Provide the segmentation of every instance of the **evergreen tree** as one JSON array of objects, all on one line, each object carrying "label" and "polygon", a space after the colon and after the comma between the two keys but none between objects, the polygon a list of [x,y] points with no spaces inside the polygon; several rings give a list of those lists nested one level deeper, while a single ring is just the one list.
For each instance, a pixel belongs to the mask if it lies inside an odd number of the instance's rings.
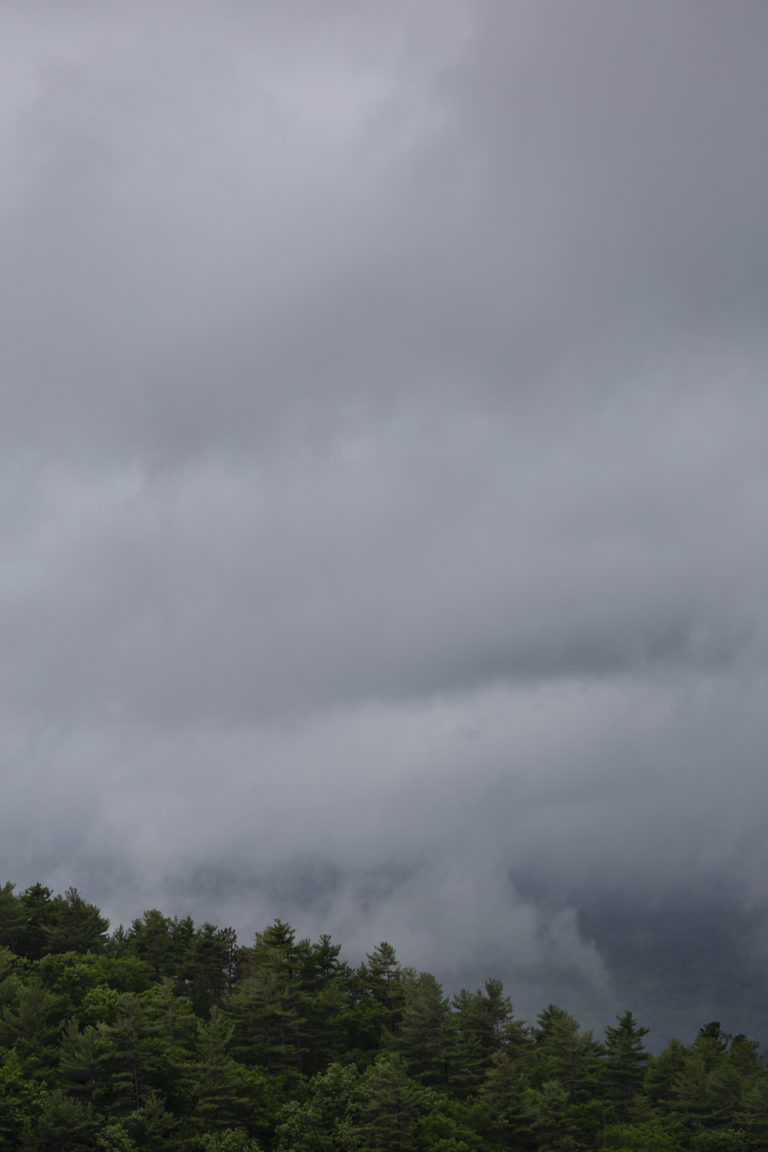
[{"label": "evergreen tree", "polygon": [[60,1088],[54,1088],[42,1098],[36,1117],[26,1120],[20,1146],[26,1152],[87,1152],[94,1147],[95,1134],[99,1126],[91,1108],[68,1096]]},{"label": "evergreen tree", "polygon": [[629,1011],[618,1017],[601,1046],[565,1011],[550,1004],[531,1029],[515,1019],[500,981],[448,998],[433,975],[402,968],[391,945],[381,943],[357,970],[350,969],[329,937],[297,940],[291,927],[278,919],[241,950],[231,929],[167,918],[155,909],[105,940],[106,920],[73,889],[56,898],[41,884],[19,894],[7,883],[0,893],[0,1056],[0,1152],[259,1152],[509,1152],[596,1152],[763,1152],[768,1145],[768,1069],[756,1043],[741,1035],[730,1037],[715,1020],[703,1026],[690,1046],[676,1040],[650,1058],[643,1043],[646,1032]]},{"label": "evergreen tree", "polygon": [[302,1021],[298,956],[294,929],[277,919],[264,932],[256,934],[254,947],[243,950],[241,961],[241,976],[227,1002],[226,1011],[234,1025],[233,1052],[238,1060],[298,1076],[302,1062]]},{"label": "evergreen tree", "polygon": [[156,909],[149,909],[144,912],[141,918],[134,920],[127,936],[127,943],[133,953],[146,963],[155,981],[175,975],[177,970],[177,958],[172,931],[172,921]]},{"label": "evergreen tree", "polygon": [[542,1087],[545,1082],[556,1080],[567,1089],[571,1103],[579,1103],[593,1095],[597,1086],[599,1074],[599,1048],[589,1031],[581,1031],[574,1017],[556,1005],[549,1005],[537,1018],[537,1027],[533,1032],[534,1042],[532,1076],[535,1087]]},{"label": "evergreen tree", "polygon": [[18,979],[11,981],[12,998],[7,999],[0,1013],[0,1045],[13,1050],[21,1061],[28,1075],[45,1077],[45,1071],[56,1065],[59,1024],[56,997],[47,990],[35,975],[24,981]]},{"label": "evergreen tree", "polygon": [[644,1088],[651,1104],[657,1106],[665,1104],[674,1098],[676,1078],[684,1066],[686,1059],[686,1047],[677,1039],[672,1039],[662,1052],[649,1061],[644,1083]]},{"label": "evergreen tree", "polygon": [[50,921],[42,927],[46,938],[46,951],[54,953],[76,952],[81,953],[102,951],[105,947],[109,921],[101,915],[99,910],[96,906],[85,901],[75,887],[69,887],[64,895],[55,897],[51,903]]},{"label": "evergreen tree", "polygon": [[649,1055],[643,1044],[643,1037],[648,1034],[649,1028],[639,1026],[632,1013],[628,1011],[618,1018],[618,1025],[606,1027],[604,1074],[607,1086],[607,1097],[615,1102],[618,1115],[625,1116],[631,1099],[640,1091],[643,1083]]},{"label": "evergreen tree", "polygon": [[115,1047],[107,1024],[100,1022],[95,1025],[88,1025],[81,1031],[76,1020],[72,1019],[65,1028],[59,1048],[59,1065],[60,1079],[70,1094],[91,1101],[98,1110],[110,1112],[113,1097],[111,1073]]},{"label": "evergreen tree", "polygon": [[356,1111],[355,1125],[361,1148],[368,1152],[419,1152],[413,1129],[418,1118],[426,1110],[424,1089],[408,1076],[400,1059],[395,1053],[378,1056],[372,1067],[367,1070],[361,1079],[360,1103]]},{"label": "evergreen tree", "polygon": [[26,889],[19,897],[19,906],[24,918],[24,924],[18,940],[18,952],[31,961],[39,960],[49,949],[49,933],[55,923],[56,905],[52,897],[52,890],[38,883]]},{"label": "evergreen tree", "polygon": [[365,992],[373,997],[374,1001],[384,1009],[382,1016],[384,1025],[392,1035],[396,1035],[400,1023],[403,998],[403,974],[393,946],[386,942],[381,942],[372,953],[367,954],[367,961],[359,970],[360,983]]},{"label": "evergreen tree", "polygon": [[173,1114],[167,1107],[161,1095],[152,1088],[144,1096],[141,1108],[131,1113],[125,1120],[125,1126],[135,1142],[135,1146],[143,1152],[182,1152],[188,1145],[187,1137],[180,1134],[179,1130],[182,1124],[182,1118]]},{"label": "evergreen tree", "polygon": [[45,1091],[39,1084],[28,1077],[16,1052],[12,1048],[0,1057],[0,1149],[9,1151],[22,1148],[22,1135],[32,1118],[37,1113]]},{"label": "evergreen tree", "polygon": [[8,949],[15,954],[20,954],[20,945],[26,925],[26,915],[19,899],[15,893],[15,883],[7,882],[0,886],[0,948]]},{"label": "evergreen tree", "polygon": [[243,1128],[227,1128],[216,1132],[204,1134],[195,1144],[195,1149],[201,1152],[261,1152],[261,1146],[256,1139],[250,1137]]},{"label": "evergreen tree", "polygon": [[571,1100],[571,1094],[565,1084],[556,1079],[548,1079],[543,1082],[540,1087],[527,1089],[524,1098],[524,1121],[525,1129],[533,1138],[534,1146],[544,1152],[575,1152],[578,1146],[577,1141],[568,1124]]},{"label": "evergreen tree", "polygon": [[349,967],[339,961],[340,946],[332,943],[330,936],[324,935],[314,944],[308,939],[300,941],[296,947],[296,983],[294,1000],[298,1043],[298,1070],[305,1074],[315,1075],[344,1054],[349,1012],[351,1007],[350,996],[351,973]]},{"label": "evergreen tree", "polygon": [[454,1045],[454,1021],[450,1012],[450,1006],[438,981],[429,972],[416,975],[408,974],[402,981],[403,999],[399,1032],[394,1042],[408,1074],[424,1085],[447,1085],[450,1074],[450,1055]]},{"label": "evergreen tree", "polygon": [[215,1005],[211,1010],[209,1021],[198,1021],[197,1058],[189,1070],[191,1087],[194,1098],[193,1124],[199,1132],[215,1132],[227,1127],[247,1127],[261,1123],[261,1099],[255,1098],[261,1086],[261,1081],[251,1075],[232,1058],[228,1051],[234,1028]]},{"label": "evergreen tree", "polygon": [[463,990],[453,998],[452,1004],[455,1021],[455,1032],[451,1076],[452,1088],[460,1095],[465,1096],[479,1089],[496,1053],[513,1046],[518,1052],[527,1045],[527,1035],[522,1025],[514,1020],[511,1001],[504,993],[501,981],[493,979],[486,981],[484,990],[473,993]]},{"label": "evergreen tree", "polygon": [[525,1096],[528,1084],[523,1065],[517,1053],[505,1048],[493,1055],[478,1094],[473,1112],[475,1125],[485,1138],[487,1147],[507,1149],[517,1140],[526,1123],[526,1101]]},{"label": "evergreen tree", "polygon": [[359,1148],[358,1134],[349,1116],[360,1096],[359,1074],[355,1066],[335,1063],[311,1080],[307,1097],[303,1100],[292,1099],[280,1111],[276,1132],[276,1152],[305,1152],[308,1148],[314,1152],[337,1152]]},{"label": "evergreen tree", "polygon": [[239,960],[236,933],[232,928],[218,929],[212,924],[206,923],[194,934],[187,972],[192,976],[190,993],[195,1012],[202,1017],[206,1017],[214,1005],[220,1006],[226,994],[230,993],[234,987]]}]

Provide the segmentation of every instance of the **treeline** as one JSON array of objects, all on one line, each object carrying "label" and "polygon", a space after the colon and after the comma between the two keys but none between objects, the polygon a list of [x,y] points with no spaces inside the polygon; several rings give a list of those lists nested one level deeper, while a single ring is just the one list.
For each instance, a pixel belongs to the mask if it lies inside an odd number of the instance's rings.
[{"label": "treeline", "polygon": [[198,1150],[202,1152],[594,1152],[764,1152],[768,1145],[768,1070],[755,1042],[708,1023],[689,1046],[675,1040],[654,1057],[645,1048],[646,1031],[628,1011],[598,1040],[563,1009],[550,1004],[532,1025],[517,1019],[499,981],[449,997],[431,974],[402,967],[391,945],[380,943],[357,968],[345,963],[330,937],[297,940],[292,927],[277,919],[243,947],[232,929],[165,916],[155,909],[110,934],[107,920],[73,888],[58,896],[39,883],[19,893],[10,882],[0,888],[0,1151],[47,1152]]}]

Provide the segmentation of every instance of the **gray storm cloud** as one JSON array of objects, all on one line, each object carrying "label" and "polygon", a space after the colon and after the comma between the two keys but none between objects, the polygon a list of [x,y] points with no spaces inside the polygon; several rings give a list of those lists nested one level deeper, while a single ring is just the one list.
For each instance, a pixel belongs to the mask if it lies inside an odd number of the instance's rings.
[{"label": "gray storm cloud", "polygon": [[[705,1012],[748,1032],[757,1009],[731,989],[706,925],[739,935],[744,973],[764,962],[768,906],[764,864],[765,744],[768,287],[767,15],[763,5],[541,3],[326,4],[321,21],[310,4],[131,5],[31,5],[5,16],[0,81],[0,301],[3,310],[0,450],[0,759],[6,771],[0,829],[6,878],[80,887],[118,923],[151,906],[234,923],[244,935],[280,914],[308,933],[333,932],[357,957],[384,938],[453,985],[499,974],[527,1014],[559,998],[598,1024],[629,1003],[661,1028],[670,1002],[680,1029],[698,1027]],[[650,987],[651,955],[668,957],[668,987]]]}]

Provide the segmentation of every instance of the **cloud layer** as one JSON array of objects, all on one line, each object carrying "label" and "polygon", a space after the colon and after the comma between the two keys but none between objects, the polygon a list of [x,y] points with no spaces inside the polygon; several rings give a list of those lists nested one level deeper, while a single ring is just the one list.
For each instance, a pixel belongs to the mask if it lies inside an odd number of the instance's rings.
[{"label": "cloud layer", "polygon": [[[410,5],[308,4],[91,5],[83,0],[63,12],[43,2],[9,16],[0,81],[2,377],[0,440],[0,758],[6,772],[0,822],[4,874],[23,883],[78,884],[118,922],[151,905],[235,924],[244,935],[279,914],[307,932],[332,931],[354,958],[387,937],[407,962],[439,972],[451,987],[499,973],[526,1014],[556,999],[602,1027],[614,1010],[638,1003],[656,1028],[694,1028],[716,1013],[737,1031],[759,1020],[750,980],[765,957],[766,562],[768,297],[766,8],[744,1],[736,18],[714,2],[631,5],[445,2]],[[705,947],[708,925],[739,944],[727,958]],[[725,959],[743,968],[745,994],[734,994]]]}]

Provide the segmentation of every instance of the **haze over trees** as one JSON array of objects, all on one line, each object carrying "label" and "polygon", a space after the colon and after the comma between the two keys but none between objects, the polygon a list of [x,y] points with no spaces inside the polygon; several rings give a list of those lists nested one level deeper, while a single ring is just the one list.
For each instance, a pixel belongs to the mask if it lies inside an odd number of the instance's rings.
[{"label": "haze over trees", "polygon": [[[0,725],[2,878],[50,883],[62,898],[15,941],[33,965],[75,917],[63,891],[69,883],[126,925],[145,908],[240,928],[244,944],[277,913],[314,940],[331,931],[357,963],[382,939],[453,993],[499,976],[528,1022],[552,999],[597,1033],[630,1005],[655,1051],[712,1019],[767,1042],[768,876],[768,707],[768,387],[768,3],[691,0],[433,0],[362,3],[356,0],[17,1],[0,5],[0,261],[2,412],[0,423]],[[142,962],[161,980],[166,942],[153,922]],[[209,993],[199,979],[185,994],[201,1020]],[[465,1091],[476,1092],[487,1070],[482,1049]],[[421,985],[419,1013],[434,1016],[437,993]],[[251,1039],[235,1035],[225,1050],[239,1064]],[[214,953],[217,928],[195,946]]]},{"label": "haze over trees", "polygon": [[202,1152],[496,1152],[512,1148],[535,1152],[762,1152],[768,1144],[768,1068],[754,1040],[728,1034],[717,1021],[704,1024],[691,1044],[675,1039],[655,1055],[646,1048],[647,1029],[627,1010],[598,1039],[563,1008],[549,1003],[532,1023],[519,1020],[500,981],[490,977],[479,990],[447,995],[435,976],[403,966],[390,943],[378,943],[357,968],[346,963],[332,938],[299,939],[290,925],[277,918],[243,946],[232,929],[165,915],[154,908],[110,933],[107,919],[73,887],[60,896],[39,883],[19,892],[8,882],[0,887],[0,1149],[46,1152],[198,1150]]}]

